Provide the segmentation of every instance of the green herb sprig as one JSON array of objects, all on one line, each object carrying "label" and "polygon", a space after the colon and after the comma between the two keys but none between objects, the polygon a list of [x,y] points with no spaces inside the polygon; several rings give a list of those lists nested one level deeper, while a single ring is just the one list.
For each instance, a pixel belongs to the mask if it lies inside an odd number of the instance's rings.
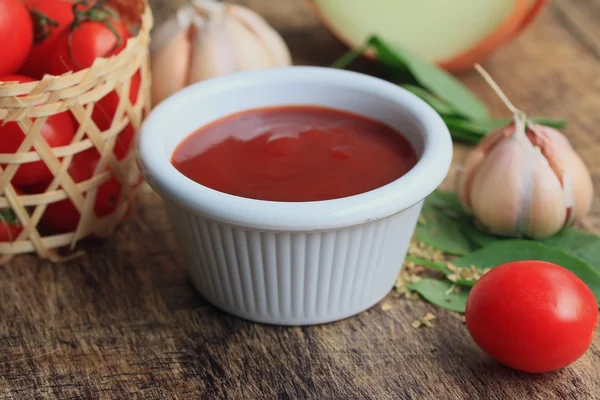
[{"label": "green herb sprig", "polygon": [[[552,237],[538,241],[522,239],[518,240],[491,235],[478,228],[472,217],[464,211],[456,194],[452,192],[435,191],[425,200],[411,247],[416,254],[412,254],[410,249],[397,287],[401,293],[417,293],[424,299],[437,306],[458,312],[464,313],[469,290],[480,277],[495,266],[511,261],[532,259],[549,261],[561,265],[574,273],[590,287],[600,304],[600,237],[569,227]],[[420,98],[432,107],[441,117],[448,127],[453,140],[475,145],[487,134],[511,123],[512,118],[491,118],[486,105],[454,76],[421,59],[406,49],[391,45],[377,36],[372,36],[360,47],[345,54],[331,66],[338,68],[347,68],[368,49],[373,50],[389,79]],[[566,121],[544,117],[530,117],[534,122],[559,129],[566,125]],[[423,258],[428,249],[434,254],[430,258]]]},{"label": "green herb sprig", "polygon": [[[422,279],[408,284],[406,288],[417,293],[426,300],[438,306],[459,312],[464,312],[463,298],[466,301],[469,289],[473,286],[477,279],[490,269],[507,262],[522,260],[540,260],[555,263],[571,271],[589,286],[600,305],[600,237],[571,227],[566,228],[554,236],[542,240],[512,239],[491,235],[479,229],[472,218],[462,208],[455,192],[444,192],[439,190],[434,192],[425,200],[416,230],[414,240],[418,243],[424,243],[433,249],[442,251],[447,257],[446,261],[434,261],[408,256],[406,262],[424,267],[436,274],[441,274],[442,279]],[[456,292],[450,287],[459,288]]]},{"label": "green herb sprig", "polygon": [[[488,133],[508,124],[513,118],[494,119],[490,117],[489,112],[485,104],[479,99],[459,80],[449,73],[428,62],[421,59],[408,50],[388,43],[374,34],[363,45],[356,49],[349,51],[331,65],[335,68],[347,68],[367,50],[372,48],[375,52],[378,60],[391,79],[404,88],[417,96],[430,105],[442,118],[448,127],[454,140],[471,144],[475,144]],[[543,117],[531,117],[535,122],[559,129],[566,125],[566,121]]]}]

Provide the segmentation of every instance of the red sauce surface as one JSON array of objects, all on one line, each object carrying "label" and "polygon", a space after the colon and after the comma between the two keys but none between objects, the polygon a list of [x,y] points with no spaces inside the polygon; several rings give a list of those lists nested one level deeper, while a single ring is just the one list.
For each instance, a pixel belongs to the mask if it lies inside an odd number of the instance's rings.
[{"label": "red sauce surface", "polygon": [[390,183],[408,172],[417,162],[416,152],[407,140],[396,130],[379,122],[357,115],[333,109],[314,106],[285,106],[245,111],[223,118],[201,128],[182,141],[173,153],[172,162],[176,169],[189,178],[207,187],[230,194],[253,199],[290,202],[313,201],[341,198],[366,192]]}]

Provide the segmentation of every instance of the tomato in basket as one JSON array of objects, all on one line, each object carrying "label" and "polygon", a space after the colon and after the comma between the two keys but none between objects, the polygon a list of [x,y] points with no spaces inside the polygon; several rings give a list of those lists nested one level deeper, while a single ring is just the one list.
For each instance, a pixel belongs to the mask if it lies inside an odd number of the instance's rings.
[{"label": "tomato in basket", "polygon": [[28,11],[19,0],[0,0],[0,42],[2,52],[0,56],[0,76],[16,73],[24,62],[33,44],[33,26],[31,18]]},{"label": "tomato in basket", "polygon": [[99,6],[100,2],[88,9],[81,9],[75,8],[75,21],[69,28],[62,31],[58,36],[54,44],[52,53],[48,61],[50,74],[59,75],[71,71],[78,71],[90,67],[96,59],[101,57],[108,58],[121,52],[125,47],[127,41],[131,36],[128,30],[121,22],[114,18],[109,10]]},{"label": "tomato in basket", "polygon": [[21,70],[23,74],[37,79],[41,79],[45,73],[48,73],[47,60],[50,58],[53,47],[59,34],[73,22],[74,16],[72,10],[73,2],[66,0],[24,0],[24,4],[29,10],[33,20],[35,34],[33,47]]},{"label": "tomato in basket", "polygon": [[[48,205],[41,219],[60,232],[74,231],[76,229],[80,219],[80,213],[70,199],[66,199]],[[114,212],[118,205],[122,190],[120,182],[114,177],[110,177],[107,181],[103,182],[98,188],[94,205],[94,213],[99,218],[104,217]],[[92,178],[100,159],[100,154],[93,148],[74,155],[68,170],[71,177],[76,183],[82,182]],[[33,193],[43,193],[46,189],[48,185],[40,185],[31,189]]]},{"label": "tomato in basket", "polygon": [[[115,91],[113,91],[96,103],[92,116],[93,120],[101,131],[105,131],[109,129],[111,125],[119,104],[119,97]],[[118,136],[114,148],[114,153],[118,160],[122,160],[129,153],[132,143],[134,137],[135,131],[132,125],[128,124]],[[136,104],[138,96],[141,80],[140,72],[139,71],[131,78],[130,89],[130,94],[129,99],[132,105]]]},{"label": "tomato in basket", "polygon": [[[131,36],[126,26],[120,21],[103,5],[104,1],[99,1],[89,8],[81,8],[75,7],[75,20],[73,24],[59,35],[56,41],[49,63],[50,72],[56,76],[71,71],[75,72],[92,66],[95,60],[100,57],[108,58],[118,54],[125,48],[127,41]],[[96,103],[92,117],[102,132],[108,130],[112,124],[120,99],[116,91],[112,91]],[[134,134],[134,128],[129,124],[119,135],[116,141],[114,152],[119,160],[123,159],[129,152]],[[129,92],[129,100],[133,106],[137,101],[141,80],[140,72],[138,71],[131,77]]]},{"label": "tomato in basket", "polygon": [[[74,118],[69,111],[49,116],[41,129],[41,135],[46,141],[50,147],[57,147],[69,145],[73,139],[77,128],[77,124]],[[12,183],[20,185],[33,185],[52,180],[53,176],[43,160],[21,164],[12,179]],[[17,122],[7,122],[4,125],[0,119],[0,153],[10,154],[16,153],[26,136]],[[20,75],[10,75],[8,76],[0,77],[0,81],[5,82],[13,81],[22,83],[33,82],[36,80],[29,77]],[[5,168],[6,164],[1,167]]]},{"label": "tomato in basket", "polygon": [[[0,242],[10,242],[14,241],[23,229],[23,227],[12,209],[8,208],[3,208],[5,209],[0,209]],[[22,194],[21,190],[15,187],[16,194]]]}]

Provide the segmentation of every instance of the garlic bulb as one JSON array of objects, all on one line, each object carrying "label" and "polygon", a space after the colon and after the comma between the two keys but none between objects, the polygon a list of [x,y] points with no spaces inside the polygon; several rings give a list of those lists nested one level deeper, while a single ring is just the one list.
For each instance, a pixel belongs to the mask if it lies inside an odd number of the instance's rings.
[{"label": "garlic bulb", "polygon": [[279,34],[260,16],[249,9],[242,6],[222,3],[211,0],[192,0],[191,4],[183,6],[168,20],[154,31],[151,47],[151,59],[153,76],[152,89],[153,104],[157,104],[165,98],[188,85],[206,79],[244,70],[259,69],[291,65],[291,56],[287,46]]},{"label": "garlic bulb", "polygon": [[494,234],[517,237],[544,238],[555,234],[564,227],[582,219],[590,210],[593,198],[593,186],[590,174],[582,159],[574,150],[565,136],[555,129],[531,123],[521,111],[515,108],[502,94],[503,99],[514,114],[515,122],[486,136],[467,157],[464,167],[458,174],[457,191],[461,202],[466,210],[474,215],[480,226]]}]

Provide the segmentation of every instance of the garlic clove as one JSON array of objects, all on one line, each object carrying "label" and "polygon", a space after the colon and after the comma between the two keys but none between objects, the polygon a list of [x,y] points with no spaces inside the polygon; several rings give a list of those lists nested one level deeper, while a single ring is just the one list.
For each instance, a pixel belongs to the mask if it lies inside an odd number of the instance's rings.
[{"label": "garlic clove", "polygon": [[472,179],[474,178],[476,172],[480,167],[486,156],[485,152],[479,149],[475,149],[468,155],[463,167],[457,171],[456,177],[457,183],[457,194],[462,205],[468,212],[472,213],[471,196]]},{"label": "garlic clove", "polygon": [[528,161],[522,145],[516,137],[510,137],[499,142],[485,157],[474,174],[471,187],[469,191],[472,210],[478,221],[490,232],[501,235],[514,235],[518,230],[518,224],[520,220],[522,193],[526,190],[523,172]]},{"label": "garlic clove", "polygon": [[533,125],[532,128],[538,133],[547,137],[555,147],[555,156],[559,159],[564,171],[566,181],[564,185],[568,185],[571,192],[572,198],[571,210],[567,223],[580,222],[590,210],[592,205],[594,193],[593,183],[588,169],[581,157],[574,150],[566,136],[559,131],[550,127],[539,125]]},{"label": "garlic clove", "polygon": [[266,68],[274,66],[270,53],[258,36],[255,35],[251,29],[234,18],[228,18],[225,23],[225,31],[230,40],[230,52],[235,57],[237,70],[250,70]]},{"label": "garlic clove", "polygon": [[527,236],[535,239],[548,237],[560,231],[567,219],[567,207],[563,187],[558,177],[548,161],[541,151],[539,147],[534,147],[530,155],[531,161],[532,169],[529,173],[529,182],[530,188],[524,192],[529,194],[529,199],[521,199],[526,212],[522,214],[523,220],[523,233]]},{"label": "garlic clove", "polygon": [[219,3],[209,0],[194,0],[193,5],[198,15],[193,24],[193,44],[192,57],[188,79],[189,83],[244,70],[263,69],[291,64],[291,58],[287,46],[281,37],[264,19],[254,12],[242,6],[237,6]]},{"label": "garlic clove", "polygon": [[476,148],[469,153],[462,169],[457,172],[457,193],[462,204],[467,211],[472,212],[470,193],[472,182],[472,180],[488,152],[492,150],[494,146],[498,144],[500,140],[511,134],[513,130],[510,125],[508,127],[497,130],[488,135],[481,140]]},{"label": "garlic clove", "polygon": [[553,235],[575,220],[581,220],[590,209],[593,198],[593,187],[590,174],[582,160],[562,133],[551,128],[531,123],[524,112],[516,108],[484,69],[476,64],[476,68],[513,114],[515,123],[490,134],[480,142],[467,158],[467,162],[458,182],[459,198],[465,209],[475,216],[478,223],[492,233],[510,236],[526,236],[539,239]]},{"label": "garlic clove", "polygon": [[463,171],[459,174],[457,191],[461,202],[467,211],[474,215],[479,223],[492,233],[509,236],[525,236],[533,238],[543,238],[553,235],[572,222],[581,220],[589,211],[593,198],[593,186],[589,172],[579,155],[574,151],[565,137],[558,131],[551,132],[545,127],[536,126],[526,134],[524,130],[520,131],[512,124],[507,127],[492,133],[482,140],[468,156]]},{"label": "garlic clove", "polygon": [[150,52],[153,54],[159,52],[163,47],[167,46],[182,32],[187,31],[192,22],[194,10],[189,6],[184,6],[179,9],[164,22],[161,25],[154,28],[150,44]]},{"label": "garlic clove", "polygon": [[594,189],[592,180],[588,169],[580,156],[575,151],[563,151],[559,155],[563,162],[567,179],[570,181],[573,199],[573,209],[572,207],[570,222],[581,222],[591,209],[594,195]]},{"label": "garlic clove", "polygon": [[181,89],[186,85],[191,46],[189,40],[188,30],[191,23],[191,13],[192,11],[190,7],[183,7],[177,11],[174,15],[153,31],[150,50],[151,56],[151,64],[153,76],[153,81],[151,87],[151,96],[153,105],[157,104],[173,93]]},{"label": "garlic clove", "polygon": [[555,147],[559,149],[574,150],[570,143],[566,136],[559,131],[553,128],[537,124],[529,124],[532,130],[537,133],[546,137],[553,145]]},{"label": "garlic clove", "polygon": [[175,15],[154,30],[151,45],[151,58],[153,75],[152,90],[153,103],[156,104],[171,94],[190,84],[207,79],[244,70],[261,69],[291,65],[291,58],[289,50],[282,38],[262,17],[251,10],[242,6],[225,4],[212,0],[190,0],[189,4],[181,7]]},{"label": "garlic clove", "polygon": [[185,87],[187,82],[187,75],[190,53],[190,44],[187,38],[189,32],[185,31],[180,31],[169,44],[163,47],[160,52],[155,52],[151,57],[152,73],[156,76],[151,87],[152,104],[157,104],[173,93]]},{"label": "garlic clove", "polygon": [[193,40],[193,46],[189,69],[188,80],[188,84],[215,77],[236,72],[239,68],[235,55],[231,50],[231,41],[228,35],[223,21],[224,16],[214,17],[207,20],[196,18],[192,26],[191,33]]},{"label": "garlic clove", "polygon": [[262,44],[269,54],[272,66],[286,66],[291,65],[292,61],[290,51],[285,42],[276,30],[269,25],[261,16],[247,8],[237,5],[227,5],[229,13],[248,28]]}]

